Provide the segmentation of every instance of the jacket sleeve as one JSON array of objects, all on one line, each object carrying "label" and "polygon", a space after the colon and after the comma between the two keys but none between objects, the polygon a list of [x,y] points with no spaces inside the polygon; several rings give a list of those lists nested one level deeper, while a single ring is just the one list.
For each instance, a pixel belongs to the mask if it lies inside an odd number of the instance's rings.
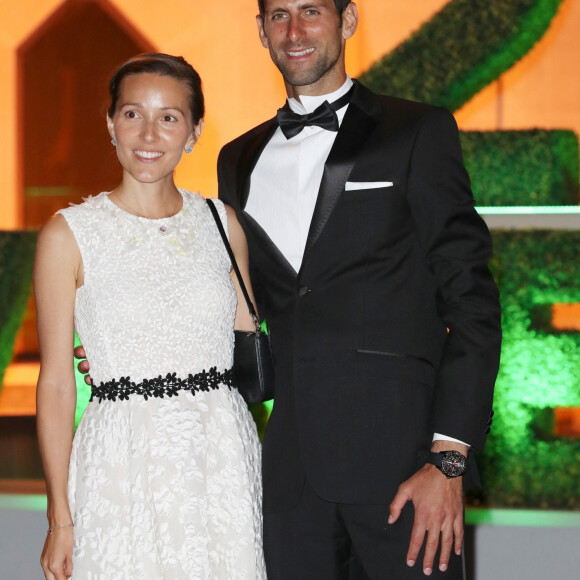
[{"label": "jacket sleeve", "polygon": [[235,165],[229,157],[231,156],[232,145],[226,145],[221,150],[218,157],[217,167],[218,179],[218,196],[220,200],[234,208],[236,208],[237,204],[235,184]]},{"label": "jacket sleeve", "polygon": [[432,421],[434,431],[469,443],[476,449],[483,449],[491,420],[494,383],[498,372],[501,341],[500,307],[498,291],[488,267],[492,249],[490,233],[475,209],[468,175],[463,164],[458,132],[454,118],[447,110],[436,108],[425,115],[416,133],[408,173],[408,185],[407,194],[418,239],[425,257],[426,263],[436,278],[438,314],[449,329],[436,380]]}]

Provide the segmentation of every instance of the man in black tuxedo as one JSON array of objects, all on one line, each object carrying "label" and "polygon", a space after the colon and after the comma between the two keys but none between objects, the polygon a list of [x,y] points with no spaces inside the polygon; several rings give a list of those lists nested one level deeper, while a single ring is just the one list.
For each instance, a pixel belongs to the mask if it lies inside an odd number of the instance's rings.
[{"label": "man in black tuxedo", "polygon": [[[248,238],[252,282],[260,311],[267,320],[277,375],[275,406],[264,437],[263,458],[265,548],[269,579],[403,579],[429,575],[451,579],[462,578],[463,504],[463,471],[468,449],[482,449],[491,423],[493,386],[497,373],[501,338],[498,293],[487,266],[491,250],[489,231],[476,213],[453,116],[443,109],[375,94],[345,74],[345,42],[354,34],[359,20],[355,3],[339,0],[261,0],[257,19],[260,38],[284,78],[289,103],[276,116],[225,146],[219,156],[219,197],[234,208]],[[476,477],[472,460],[466,473]]]}]

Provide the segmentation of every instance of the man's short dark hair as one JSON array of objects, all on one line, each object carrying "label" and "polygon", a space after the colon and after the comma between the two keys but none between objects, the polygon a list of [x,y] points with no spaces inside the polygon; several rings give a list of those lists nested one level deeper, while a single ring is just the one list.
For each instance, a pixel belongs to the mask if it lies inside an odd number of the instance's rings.
[{"label": "man's short dark hair", "polygon": [[[338,13],[341,16],[345,9],[350,4],[352,0],[334,0],[335,6]],[[258,0],[259,12],[261,17],[263,18],[265,14],[265,0]]]}]

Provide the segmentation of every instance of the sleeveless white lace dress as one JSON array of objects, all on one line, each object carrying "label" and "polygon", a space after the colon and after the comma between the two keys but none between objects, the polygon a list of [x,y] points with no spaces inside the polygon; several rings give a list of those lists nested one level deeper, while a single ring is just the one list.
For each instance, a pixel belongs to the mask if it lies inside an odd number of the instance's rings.
[{"label": "sleeveless white lace dress", "polygon": [[[233,353],[233,324],[237,298],[229,275],[230,263],[212,215],[202,196],[181,190],[184,208],[175,216],[153,221],[127,213],[111,202],[105,192],[61,211],[78,242],[83,262],[84,285],[76,291],[75,326],[91,364],[93,395],[75,434],[69,472],[69,500],[74,521],[73,579],[78,580],[105,580],[260,579],[266,577],[262,549],[260,450],[255,424],[240,394],[228,385]],[[224,206],[216,202],[223,223],[227,220]]]}]

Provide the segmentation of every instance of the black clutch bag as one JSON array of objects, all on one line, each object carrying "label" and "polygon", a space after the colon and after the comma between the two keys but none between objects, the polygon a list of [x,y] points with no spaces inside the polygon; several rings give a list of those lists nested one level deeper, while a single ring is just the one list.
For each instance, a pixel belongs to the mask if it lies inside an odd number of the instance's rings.
[{"label": "black clutch bag", "polygon": [[218,213],[212,201],[207,199],[208,205],[211,211],[231,261],[255,327],[254,331],[234,330],[234,357],[233,368],[236,386],[246,403],[257,403],[266,401],[274,398],[274,367],[272,359],[268,335],[262,329],[255,310],[249,296]]}]

